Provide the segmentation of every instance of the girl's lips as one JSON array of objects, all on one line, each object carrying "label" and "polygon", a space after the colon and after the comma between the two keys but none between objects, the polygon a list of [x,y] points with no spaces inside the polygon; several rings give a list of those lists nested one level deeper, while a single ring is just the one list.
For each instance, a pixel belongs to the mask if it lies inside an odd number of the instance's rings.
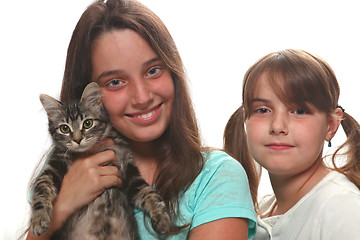
[{"label": "girl's lips", "polygon": [[151,123],[156,120],[157,120],[160,114],[162,107],[162,103],[150,110],[139,113],[131,114],[127,114],[125,115],[133,121],[142,124],[147,124]]},{"label": "girl's lips", "polygon": [[267,147],[273,150],[286,150],[290,149],[294,147],[295,146],[283,143],[273,143],[265,145]]}]

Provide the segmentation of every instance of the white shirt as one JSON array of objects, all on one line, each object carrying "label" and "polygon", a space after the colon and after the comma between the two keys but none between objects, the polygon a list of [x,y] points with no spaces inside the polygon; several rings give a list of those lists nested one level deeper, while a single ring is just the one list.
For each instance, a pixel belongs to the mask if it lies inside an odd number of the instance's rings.
[{"label": "white shirt", "polygon": [[[349,240],[360,240],[360,192],[358,188],[342,174],[335,171],[331,171],[310,191],[302,198],[289,210],[285,214],[266,218],[257,217],[258,225],[256,237],[252,240]],[[274,195],[268,195],[260,202],[260,211],[264,217],[273,209],[276,200]]]}]

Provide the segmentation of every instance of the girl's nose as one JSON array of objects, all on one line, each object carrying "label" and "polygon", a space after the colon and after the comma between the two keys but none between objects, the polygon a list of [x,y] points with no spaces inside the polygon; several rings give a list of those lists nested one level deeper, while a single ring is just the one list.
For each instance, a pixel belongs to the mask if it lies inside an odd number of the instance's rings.
[{"label": "girl's nose", "polygon": [[131,103],[135,106],[139,108],[145,108],[149,106],[152,102],[153,98],[153,95],[151,89],[150,83],[149,83],[145,80],[141,78],[138,78],[132,82],[132,90]]},{"label": "girl's nose", "polygon": [[277,112],[279,113],[274,113],[272,118],[271,121],[269,130],[270,134],[277,135],[282,134],[287,135],[288,133],[288,127],[287,114],[285,113]]}]

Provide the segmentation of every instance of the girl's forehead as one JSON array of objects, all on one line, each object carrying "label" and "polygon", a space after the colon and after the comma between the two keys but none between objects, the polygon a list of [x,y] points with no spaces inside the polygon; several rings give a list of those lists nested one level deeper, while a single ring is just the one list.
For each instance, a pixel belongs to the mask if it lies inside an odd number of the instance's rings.
[{"label": "girl's forehead", "polygon": [[285,90],[284,89],[284,82],[283,77],[277,74],[269,74],[268,72],[264,72],[259,75],[250,86],[250,92],[252,96],[253,96],[266,92],[272,92],[276,94],[277,95],[284,95]]},{"label": "girl's forehead", "polygon": [[259,96],[269,92],[273,92],[273,90],[270,86],[269,82],[266,75],[260,75],[259,78],[254,81],[254,83],[250,90],[250,95],[252,98],[256,98]]},{"label": "girl's forehead", "polygon": [[[282,91],[274,91],[279,87],[274,88],[268,78],[267,75],[261,75],[257,81],[256,82],[254,86],[250,96],[250,100],[251,102],[255,100],[268,101],[272,100],[272,101],[276,100],[277,101],[283,101],[283,95]],[[280,89],[283,86],[279,86]]]},{"label": "girl's forehead", "polygon": [[264,99],[268,100],[271,99],[275,99],[280,101],[289,107],[297,105],[302,105],[306,103],[302,99],[298,99],[289,87],[290,86],[286,86],[284,77],[280,74],[270,74],[267,72],[260,74],[258,78],[254,79],[252,86],[250,86],[250,92],[248,92],[247,101],[250,103],[254,101],[254,99]]}]

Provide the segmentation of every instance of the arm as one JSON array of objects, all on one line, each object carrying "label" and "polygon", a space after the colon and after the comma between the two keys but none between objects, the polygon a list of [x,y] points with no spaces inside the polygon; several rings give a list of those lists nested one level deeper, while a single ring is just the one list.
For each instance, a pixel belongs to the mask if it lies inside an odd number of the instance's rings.
[{"label": "arm", "polygon": [[82,207],[88,204],[104,191],[105,189],[116,185],[121,186],[121,181],[117,168],[113,166],[103,166],[103,165],[112,161],[115,159],[115,155],[113,151],[105,151],[88,156],[81,157],[74,162],[65,176],[63,180],[59,194],[53,204],[53,214],[50,226],[46,233],[39,237],[35,237],[30,232],[27,237],[28,240],[44,240],[49,239],[52,233],[59,229],[69,216]]},{"label": "arm", "polygon": [[214,152],[207,161],[202,172],[195,183],[196,189],[190,197],[189,208],[193,210],[193,216],[191,220],[192,228],[189,235],[190,239],[202,239],[207,236],[210,239],[245,239],[254,235],[256,221],[256,217],[250,193],[247,177],[245,172],[239,163],[223,152]]},{"label": "arm", "polygon": [[189,240],[206,240],[210,239],[215,240],[243,240],[248,239],[248,220],[243,218],[226,218],[214,221],[213,221],[199,226],[190,231]]},{"label": "arm", "polygon": [[54,200],[56,201],[53,203],[53,207],[52,218],[51,224],[48,229],[47,232],[38,237],[34,236],[33,236],[29,231],[26,239],[29,240],[45,240],[49,239],[53,232],[60,228],[65,221],[71,213],[67,212],[66,208],[62,207],[61,205],[61,201]]}]

